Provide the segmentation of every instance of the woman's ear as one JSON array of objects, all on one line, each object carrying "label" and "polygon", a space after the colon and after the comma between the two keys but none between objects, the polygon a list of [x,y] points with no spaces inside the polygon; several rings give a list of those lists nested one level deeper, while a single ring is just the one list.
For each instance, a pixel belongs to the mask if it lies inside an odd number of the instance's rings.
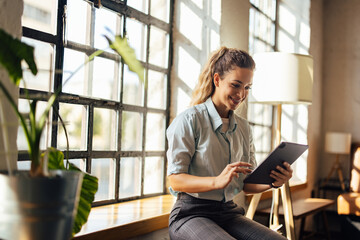
[{"label": "woman's ear", "polygon": [[219,83],[221,79],[220,78],[219,74],[217,73],[215,73],[213,79],[214,85],[217,87],[219,87]]}]

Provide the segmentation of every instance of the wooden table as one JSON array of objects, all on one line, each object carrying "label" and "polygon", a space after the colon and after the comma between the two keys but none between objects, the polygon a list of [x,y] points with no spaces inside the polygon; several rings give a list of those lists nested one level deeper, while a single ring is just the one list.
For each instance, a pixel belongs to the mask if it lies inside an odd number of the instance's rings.
[{"label": "wooden table", "polygon": [[[314,214],[321,211],[323,215],[324,226],[327,234],[327,238],[330,239],[330,233],[328,227],[327,219],[326,214],[324,210],[335,203],[335,200],[316,198],[308,198],[306,199],[302,199],[296,200],[292,202],[293,214],[294,220],[299,219],[301,219],[300,232],[299,240],[303,238],[304,229],[306,217],[312,214]],[[266,209],[261,209],[256,211],[257,214],[262,215],[269,215],[271,209],[269,208],[264,208]],[[283,216],[283,209],[280,205],[279,212],[279,216]]]}]

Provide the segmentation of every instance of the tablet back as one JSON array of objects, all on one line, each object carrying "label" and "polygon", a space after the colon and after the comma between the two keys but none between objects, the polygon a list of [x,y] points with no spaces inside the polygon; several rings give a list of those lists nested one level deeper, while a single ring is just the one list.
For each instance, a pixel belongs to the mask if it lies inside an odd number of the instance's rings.
[{"label": "tablet back", "polygon": [[286,161],[290,164],[294,162],[308,149],[308,145],[301,144],[289,142],[281,142],[268,156],[264,161],[259,164],[257,168],[254,169],[252,173],[248,175],[244,180],[244,183],[270,184],[275,180],[269,176],[272,170],[276,170],[276,166],[281,165],[282,167],[282,163]]}]

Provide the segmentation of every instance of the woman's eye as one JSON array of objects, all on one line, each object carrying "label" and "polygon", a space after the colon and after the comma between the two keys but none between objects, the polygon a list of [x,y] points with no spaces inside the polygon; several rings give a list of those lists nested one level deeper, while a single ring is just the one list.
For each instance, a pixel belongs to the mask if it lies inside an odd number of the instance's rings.
[{"label": "woman's eye", "polygon": [[252,87],[248,86],[244,88],[247,90],[250,90],[251,88]]},{"label": "woman's eye", "polygon": [[238,84],[233,84],[232,83],[233,87],[238,88],[242,85]]}]

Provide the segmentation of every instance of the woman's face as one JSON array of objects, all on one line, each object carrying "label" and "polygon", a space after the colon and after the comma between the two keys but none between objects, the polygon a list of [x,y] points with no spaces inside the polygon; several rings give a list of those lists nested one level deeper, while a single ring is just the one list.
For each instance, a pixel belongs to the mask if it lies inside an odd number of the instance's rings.
[{"label": "woman's face", "polygon": [[244,101],[248,95],[252,84],[253,71],[251,69],[235,67],[234,69],[224,75],[222,80],[217,72],[214,76],[215,91],[212,97],[212,99],[221,117],[228,117],[229,110],[234,110],[238,107],[240,103]]}]

